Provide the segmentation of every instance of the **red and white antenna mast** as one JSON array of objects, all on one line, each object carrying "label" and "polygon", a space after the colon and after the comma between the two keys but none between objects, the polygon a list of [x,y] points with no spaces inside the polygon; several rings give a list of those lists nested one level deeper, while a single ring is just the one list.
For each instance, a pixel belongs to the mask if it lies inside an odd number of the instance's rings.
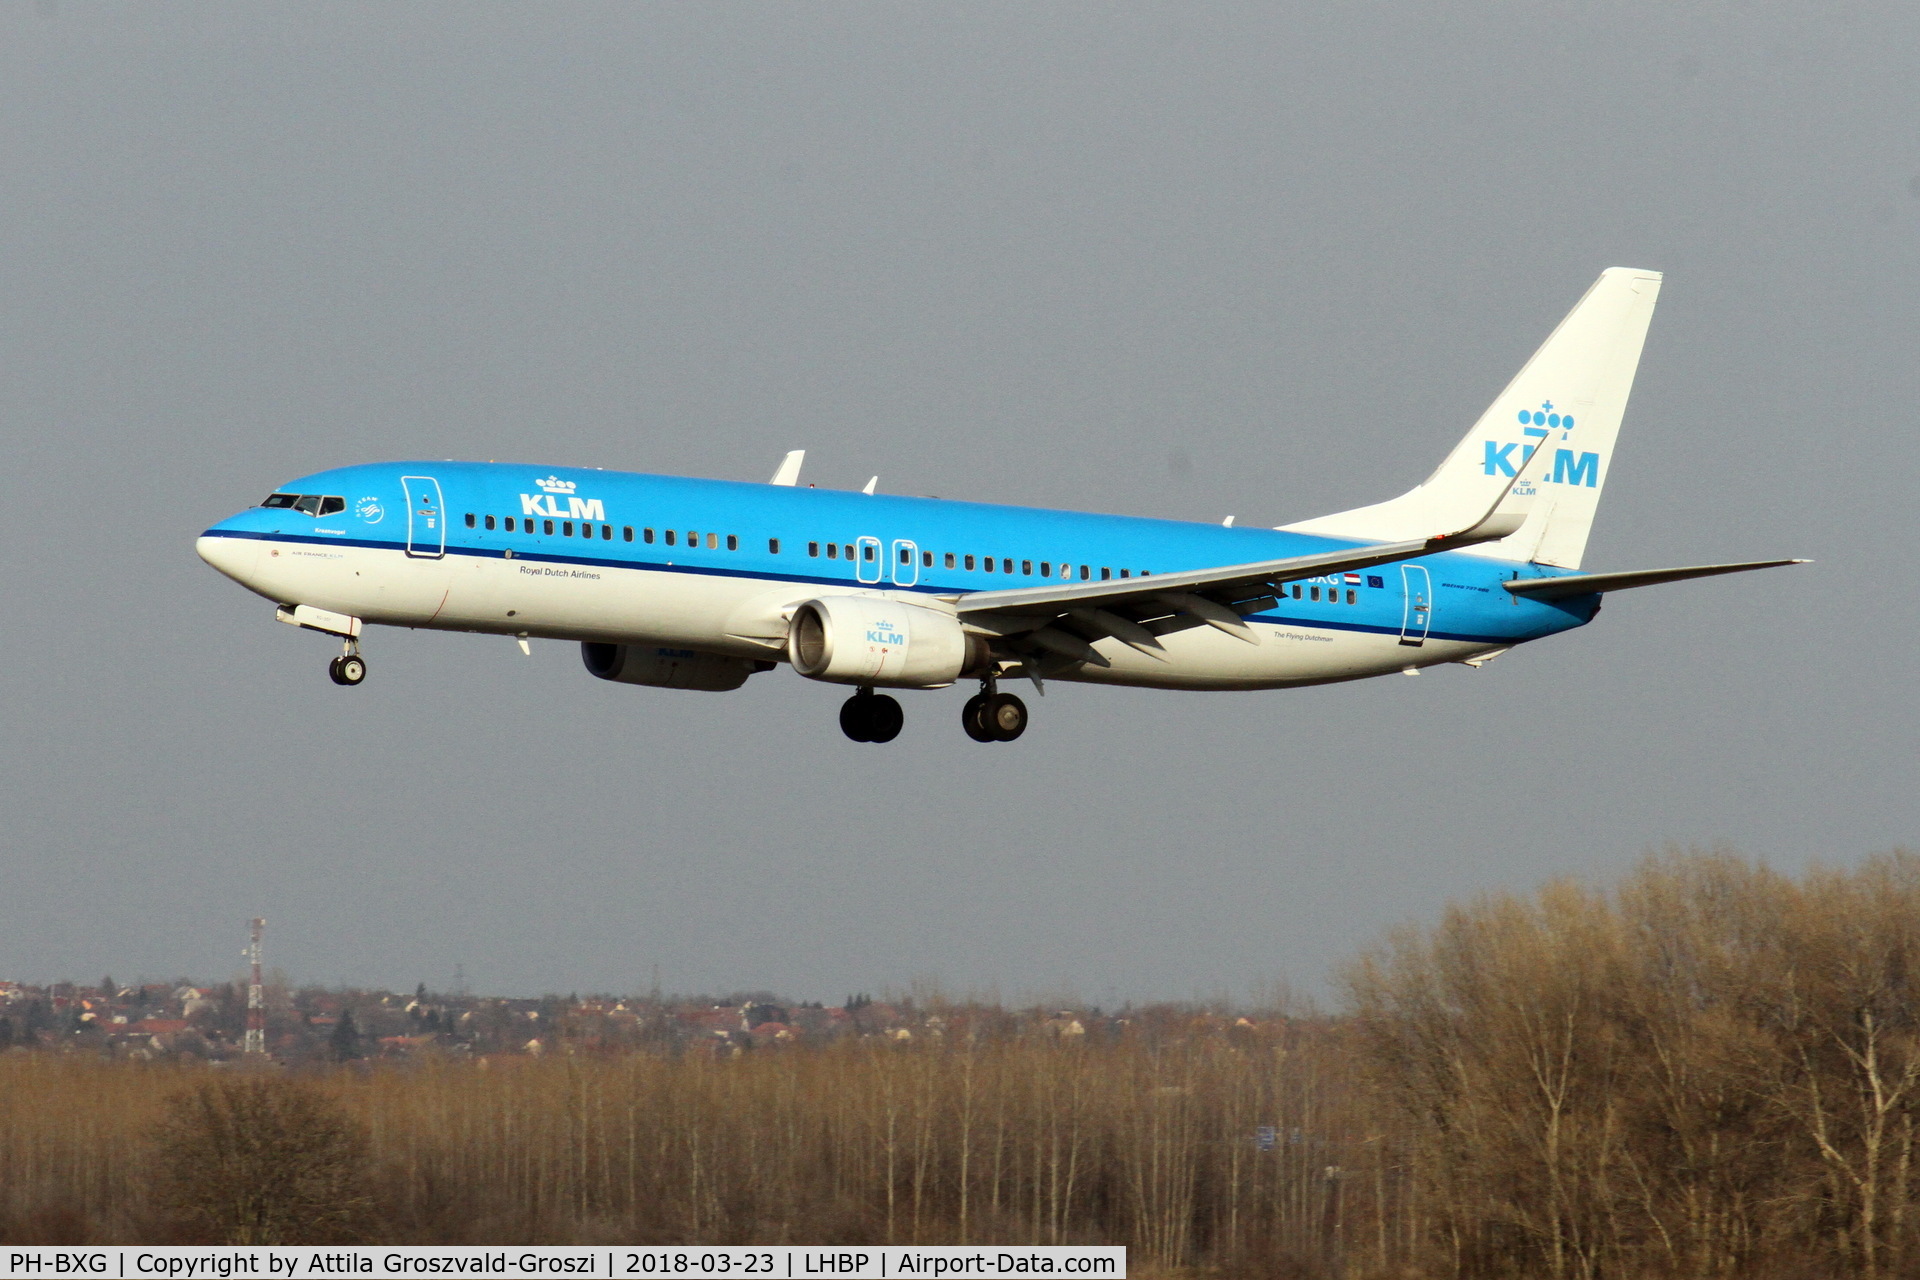
[{"label": "red and white antenna mast", "polygon": [[251,965],[250,983],[248,988],[247,1017],[243,1052],[250,1056],[265,1056],[265,1038],[264,994],[262,979],[262,935],[265,922],[264,918],[253,918],[251,922],[251,941],[246,953]]}]

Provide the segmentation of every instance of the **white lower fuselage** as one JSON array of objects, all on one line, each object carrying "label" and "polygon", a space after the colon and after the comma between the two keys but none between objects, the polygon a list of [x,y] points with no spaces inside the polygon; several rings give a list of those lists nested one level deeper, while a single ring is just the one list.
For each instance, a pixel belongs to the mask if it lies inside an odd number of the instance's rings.
[{"label": "white lower fuselage", "polygon": [[[378,625],[672,648],[774,661],[785,657],[787,621],[794,607],[823,593],[820,585],[705,572],[698,563],[641,569],[471,555],[411,556],[405,550],[222,535],[209,530],[199,548],[204,559],[251,590],[278,603],[301,603]],[[1164,657],[1149,656],[1110,638],[1093,646],[1112,665],[1079,664],[1053,674],[1054,679],[1187,690],[1246,690],[1350,680],[1487,655],[1514,643],[1493,637],[1458,639],[1255,617],[1246,619],[1259,644],[1202,625],[1163,636]],[[848,584],[834,590],[939,608],[928,593]]]}]

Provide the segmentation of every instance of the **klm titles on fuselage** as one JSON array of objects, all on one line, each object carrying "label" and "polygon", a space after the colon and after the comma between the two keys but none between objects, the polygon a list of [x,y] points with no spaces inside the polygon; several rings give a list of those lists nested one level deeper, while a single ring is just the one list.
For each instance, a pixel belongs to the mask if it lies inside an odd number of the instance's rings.
[{"label": "klm titles on fuselage", "polygon": [[[536,495],[520,493],[521,515],[601,521],[606,519],[603,503],[600,499],[585,499],[575,496],[578,483],[552,475],[545,478],[538,478],[532,483],[544,492]],[[565,497],[566,507],[561,509],[559,502],[560,497]]]},{"label": "klm titles on fuselage", "polygon": [[603,502],[599,499],[585,499],[575,496],[567,496],[565,509],[559,506],[556,496],[552,494],[531,495],[523,493],[519,495],[524,516],[542,516],[550,518],[567,518],[597,521],[606,519]]},{"label": "klm titles on fuselage", "polygon": [[[1520,410],[1517,417],[1525,435],[1534,438],[1532,442],[1502,444],[1496,441],[1484,441],[1484,474],[1513,477],[1538,448],[1544,444],[1555,430],[1559,431],[1561,442],[1567,441],[1575,424],[1575,416],[1555,411],[1551,401],[1544,401],[1540,410]],[[1599,487],[1599,453],[1590,451],[1576,453],[1570,448],[1558,448],[1555,453],[1552,475],[1539,477],[1546,483],[1580,485]],[[1515,450],[1520,450],[1518,459],[1513,456]]]}]

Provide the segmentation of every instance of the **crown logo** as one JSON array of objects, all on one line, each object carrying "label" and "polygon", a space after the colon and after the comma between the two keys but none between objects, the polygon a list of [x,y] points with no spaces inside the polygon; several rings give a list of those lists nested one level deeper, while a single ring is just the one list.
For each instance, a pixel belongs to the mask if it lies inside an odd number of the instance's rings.
[{"label": "crown logo", "polygon": [[1521,410],[1518,414],[1518,420],[1521,425],[1542,426],[1564,430],[1571,430],[1575,424],[1574,415],[1555,412],[1551,401],[1543,401],[1540,410]]},{"label": "crown logo", "polygon": [[547,493],[569,495],[575,493],[577,487],[576,482],[561,479],[556,476],[551,476],[541,479],[536,479],[534,483]]}]

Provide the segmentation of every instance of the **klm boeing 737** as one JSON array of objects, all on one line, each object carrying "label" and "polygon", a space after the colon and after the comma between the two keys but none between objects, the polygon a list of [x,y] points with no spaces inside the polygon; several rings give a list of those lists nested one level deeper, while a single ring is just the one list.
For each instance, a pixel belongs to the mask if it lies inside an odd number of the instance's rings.
[{"label": "klm boeing 737", "polygon": [[579,641],[586,670],[603,681],[722,692],[784,662],[806,678],[855,688],[839,719],[854,741],[890,742],[902,728],[903,710],[883,689],[935,689],[977,680],[960,718],[975,741],[1012,741],[1026,729],[1028,709],[1002,682],[1061,680],[1182,690],[1268,690],[1399,673],[1448,662],[1478,666],[1519,644],[1585,625],[1609,591],[1801,562],[1778,560],[1598,574],[1579,570],[1662,277],[1652,271],[1606,270],[1437,470],[1417,488],[1383,503],[1269,529],[1020,508],[799,487],[800,451],[789,455],[770,484],[506,464],[400,462],[346,467],[302,477],[204,532],[196,548],[207,564],[278,606],[278,619],[342,641],[329,673],[338,685],[359,685],[368,670],[359,648],[366,624],[474,632]]}]

